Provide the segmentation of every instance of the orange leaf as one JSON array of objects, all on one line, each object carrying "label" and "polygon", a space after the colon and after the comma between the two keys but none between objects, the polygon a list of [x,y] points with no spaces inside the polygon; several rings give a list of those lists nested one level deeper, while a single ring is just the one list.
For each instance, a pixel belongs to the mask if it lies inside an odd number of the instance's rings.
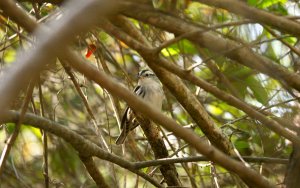
[{"label": "orange leaf", "polygon": [[97,48],[94,44],[90,44],[89,46],[88,44],[87,52],[85,56],[87,58],[88,58],[94,53]]}]

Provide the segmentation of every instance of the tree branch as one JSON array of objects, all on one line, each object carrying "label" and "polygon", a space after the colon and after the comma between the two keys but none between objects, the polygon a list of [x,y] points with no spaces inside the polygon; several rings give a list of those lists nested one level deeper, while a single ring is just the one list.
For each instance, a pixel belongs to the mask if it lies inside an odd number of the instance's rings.
[{"label": "tree branch", "polygon": [[[141,115],[137,114],[137,118],[143,130],[144,134],[145,134],[154,153],[155,158],[158,159],[168,157],[168,152],[163,140],[157,127],[152,122],[147,119],[143,118]],[[181,184],[178,178],[178,174],[177,172],[174,164],[168,164],[160,166],[160,170],[168,186],[180,186]]]},{"label": "tree branch", "polygon": [[[149,176],[135,169],[134,164],[125,160],[121,157],[115,155],[105,151],[95,144],[78,134],[73,131],[68,129],[64,126],[45,118],[40,117],[33,114],[28,113],[24,115],[23,124],[30,125],[42,129],[55,135],[63,139],[67,142],[71,144],[79,153],[80,157],[88,157],[95,156],[103,160],[105,160],[118,165],[142,177],[153,185],[159,187],[163,187],[159,183]],[[4,112],[3,117],[0,121],[1,124],[6,123],[12,122],[14,123],[18,121],[20,116],[20,113],[14,111]]]},{"label": "tree branch", "polygon": [[98,187],[103,188],[109,188],[109,184],[108,186],[103,176],[99,170],[98,170],[94,161],[92,157],[86,157],[80,156],[80,158],[88,172],[93,179],[97,185]]}]

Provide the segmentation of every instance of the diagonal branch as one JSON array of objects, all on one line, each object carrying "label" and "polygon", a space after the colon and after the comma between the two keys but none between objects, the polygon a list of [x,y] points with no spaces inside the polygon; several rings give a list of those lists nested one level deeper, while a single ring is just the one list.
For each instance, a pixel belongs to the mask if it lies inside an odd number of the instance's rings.
[{"label": "diagonal branch", "polygon": [[[159,129],[153,123],[147,119],[143,118],[140,114],[137,114],[137,118],[140,124],[143,131],[146,136],[153,151],[156,159],[168,157],[168,152],[163,140],[161,136],[160,135]],[[178,178],[178,174],[177,172],[174,164],[168,164],[160,166],[160,170],[168,186],[180,186],[181,184]]]},{"label": "diagonal branch", "polygon": [[93,179],[97,185],[98,187],[105,188],[109,188],[109,187],[106,182],[103,176],[99,170],[98,170],[94,161],[92,157],[86,157],[80,156],[80,158],[90,175]]}]

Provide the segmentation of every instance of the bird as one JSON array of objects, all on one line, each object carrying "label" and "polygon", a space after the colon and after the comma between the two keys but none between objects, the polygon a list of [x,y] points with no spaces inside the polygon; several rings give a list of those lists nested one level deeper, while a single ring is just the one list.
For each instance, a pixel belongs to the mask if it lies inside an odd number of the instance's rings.
[{"label": "bird", "polygon": [[[138,74],[138,83],[134,90],[135,94],[140,97],[146,102],[154,108],[161,111],[162,107],[163,101],[165,97],[160,81],[152,71],[148,69],[142,69]],[[139,123],[136,118],[135,115],[134,111],[129,107],[127,107],[124,112],[121,122],[121,132],[117,139],[116,140],[116,144],[119,145],[124,143],[129,132],[136,128],[139,124]]]}]

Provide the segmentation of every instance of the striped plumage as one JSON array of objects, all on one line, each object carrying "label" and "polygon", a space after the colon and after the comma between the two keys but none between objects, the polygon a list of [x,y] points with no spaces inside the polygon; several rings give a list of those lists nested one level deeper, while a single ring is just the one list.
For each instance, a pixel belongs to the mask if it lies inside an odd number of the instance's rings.
[{"label": "striped plumage", "polygon": [[[139,81],[138,79],[138,84],[134,90],[134,93],[142,98],[149,104],[153,107],[159,109],[157,110],[161,110],[162,106],[162,103],[164,99],[164,94],[160,83],[158,79],[155,75],[154,73],[147,69],[146,69],[141,71],[138,73]],[[116,144],[123,144],[129,132],[138,126],[139,124],[135,117],[134,112],[128,107],[127,107],[122,118],[121,125],[121,129],[122,131],[116,141]]]}]

